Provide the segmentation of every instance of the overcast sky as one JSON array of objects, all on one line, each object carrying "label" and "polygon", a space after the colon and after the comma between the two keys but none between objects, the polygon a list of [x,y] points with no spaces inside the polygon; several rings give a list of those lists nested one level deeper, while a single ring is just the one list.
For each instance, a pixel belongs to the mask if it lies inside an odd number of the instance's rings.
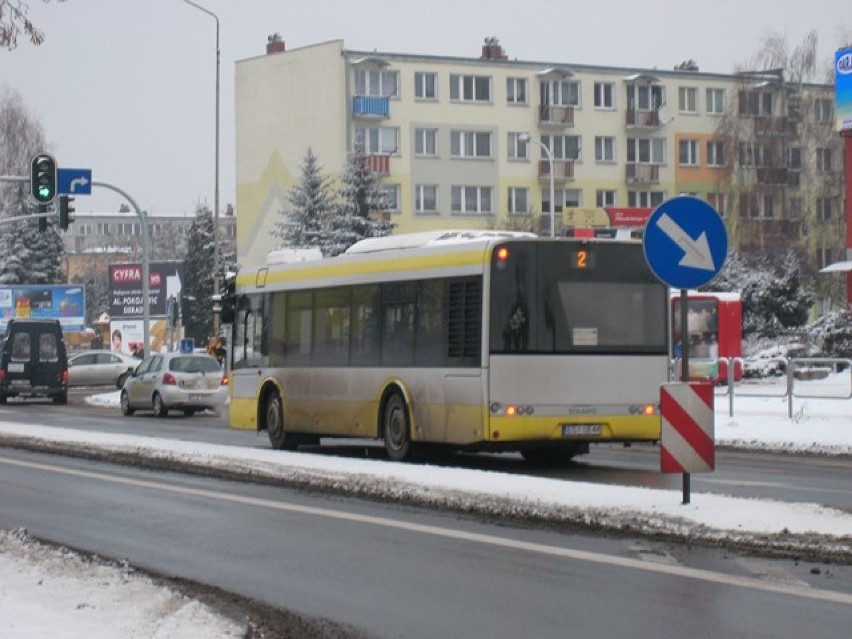
[{"label": "overcast sky", "polygon": [[[485,36],[497,36],[510,59],[550,62],[669,69],[689,58],[696,60],[702,71],[728,73],[751,58],[763,36],[772,31],[784,35],[791,46],[799,45],[809,30],[817,30],[821,65],[829,70],[834,50],[846,44],[852,31],[852,18],[844,18],[849,3],[842,0],[720,0],[702,3],[679,0],[598,0],[594,2],[531,0],[518,4],[479,0],[411,2],[388,0],[203,0],[197,2],[219,16],[221,57],[220,206],[235,202],[234,109],[234,61],[264,54],[268,36],[278,31],[289,49],[340,38],[351,49],[478,57]],[[214,186],[216,35],[214,19],[179,0],[29,0],[30,18],[45,31],[46,41],[38,48],[23,40],[13,52],[0,51],[0,81],[20,93],[35,118],[41,123],[60,168],[92,168],[94,178],[121,187],[151,214],[192,214],[198,201],[213,205]],[[78,197],[77,211],[118,210],[119,197],[97,189],[91,198]]]}]

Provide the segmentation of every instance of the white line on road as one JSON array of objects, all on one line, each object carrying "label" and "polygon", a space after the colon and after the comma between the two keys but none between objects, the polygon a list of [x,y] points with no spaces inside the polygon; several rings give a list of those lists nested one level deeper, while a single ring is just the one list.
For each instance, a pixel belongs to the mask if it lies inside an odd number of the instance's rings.
[{"label": "white line on road", "polygon": [[177,486],[155,481],[134,479],[32,462],[0,458],[0,463],[60,474],[178,494],[189,495],[268,509],[277,510],[395,529],[434,536],[580,561],[633,569],[714,583],[847,605],[852,605],[852,594],[833,591],[801,587],[794,584],[765,582],[759,579],[721,573],[704,569],[658,563],[648,563],[642,560],[529,542],[435,526],[402,521],[384,517],[377,517],[246,496],[217,492],[211,490]]}]

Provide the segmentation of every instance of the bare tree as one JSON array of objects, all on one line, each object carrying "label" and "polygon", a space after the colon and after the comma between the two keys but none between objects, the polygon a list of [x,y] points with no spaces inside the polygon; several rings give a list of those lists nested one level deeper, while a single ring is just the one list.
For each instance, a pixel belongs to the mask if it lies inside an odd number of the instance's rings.
[{"label": "bare tree", "polygon": [[[736,71],[741,83],[727,101],[727,109],[716,130],[716,138],[724,142],[726,168],[718,173],[717,191],[726,194],[724,215],[736,249],[748,255],[763,255],[776,260],[790,247],[795,247],[808,257],[802,269],[813,273],[827,260],[832,262],[842,249],[843,230],[842,167],[842,143],[833,126],[833,91],[814,82],[820,74],[817,59],[817,35],[810,32],[798,46],[790,48],[783,36],[769,32],[749,62]],[[825,299],[841,300],[832,278],[816,278],[819,295]]]},{"label": "bare tree", "polygon": [[[22,35],[29,38],[32,44],[39,45],[44,41],[44,33],[28,18],[29,4],[23,0],[0,0],[0,48],[11,50],[18,46],[18,38]],[[46,3],[51,0],[41,0]],[[56,0],[60,2],[65,0]]]}]

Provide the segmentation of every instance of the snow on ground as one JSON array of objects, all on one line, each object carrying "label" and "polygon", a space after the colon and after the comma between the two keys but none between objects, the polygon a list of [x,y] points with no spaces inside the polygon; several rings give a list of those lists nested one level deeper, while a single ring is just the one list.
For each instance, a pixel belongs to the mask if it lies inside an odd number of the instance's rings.
[{"label": "snow on ground", "polygon": [[[0,421],[0,440],[103,451],[105,455],[124,452],[182,465],[243,472],[305,485],[346,487],[353,493],[482,512],[604,526],[700,538],[756,538],[768,545],[813,547],[814,543],[844,554],[852,553],[852,513],[812,504],[790,503],[693,492],[691,503],[683,506],[681,491],[569,482],[475,470],[394,463],[159,439],[150,437],[86,432]],[[39,637],[196,637],[201,627],[205,637],[237,637],[246,629],[171,591],[157,586],[123,566],[81,559],[75,554],[46,547],[18,532],[0,534],[0,635],[27,639]],[[733,417],[729,416],[729,398],[716,394],[715,440],[721,446],[830,455],[852,455],[852,399],[795,398],[791,419],[786,399],[779,397],[748,397],[745,390],[735,396]],[[90,398],[94,405],[118,408],[118,392]],[[849,394],[843,389],[833,396]]]}]

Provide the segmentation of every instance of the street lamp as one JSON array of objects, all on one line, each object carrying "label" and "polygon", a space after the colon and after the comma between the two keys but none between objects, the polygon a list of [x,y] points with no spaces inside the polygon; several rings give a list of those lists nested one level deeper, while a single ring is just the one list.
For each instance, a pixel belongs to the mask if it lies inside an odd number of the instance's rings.
[{"label": "street lamp", "polygon": [[[216,23],[216,77],[215,100],[215,168],[214,191],[214,214],[213,279],[213,294],[217,295],[219,291],[220,252],[219,247],[219,198],[220,124],[220,56],[219,33],[219,20],[217,15],[211,11],[190,0],[182,0],[187,4],[199,10],[212,17]],[[219,328],[219,316],[214,314],[213,319],[213,333],[218,336]]]},{"label": "street lamp", "polygon": [[550,236],[555,238],[555,220],[554,218],[555,204],[554,167],[553,162],[553,156],[551,151],[548,146],[544,144],[541,140],[534,139],[528,134],[519,134],[518,140],[525,143],[536,140],[546,155],[548,161],[549,167],[550,202],[549,206],[550,222]]}]

